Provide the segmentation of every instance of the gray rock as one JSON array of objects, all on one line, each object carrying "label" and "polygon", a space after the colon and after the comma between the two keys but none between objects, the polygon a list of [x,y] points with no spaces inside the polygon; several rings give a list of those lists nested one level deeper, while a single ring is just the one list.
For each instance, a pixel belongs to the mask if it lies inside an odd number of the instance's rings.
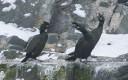
[{"label": "gray rock", "polygon": [[19,51],[13,50],[7,50],[3,51],[2,55],[4,55],[6,59],[11,59],[20,58],[24,55]]},{"label": "gray rock", "polygon": [[101,7],[105,7],[107,8],[111,5],[109,3],[105,2],[101,2],[100,5]]},{"label": "gray rock", "polygon": [[25,47],[27,42],[26,42],[18,37],[16,36],[12,36],[7,39],[9,39],[8,44],[22,46],[20,47]]},{"label": "gray rock", "polygon": [[49,33],[48,36],[48,40],[46,41],[50,44],[51,44],[55,43],[59,41],[59,35],[55,33]]},{"label": "gray rock", "polygon": [[8,40],[6,36],[2,35],[0,35],[0,49],[3,50],[1,49],[6,49],[6,48],[8,44]]},{"label": "gray rock", "polygon": [[118,63],[112,62],[89,62],[85,64],[86,63],[76,62],[69,62],[62,60],[56,60],[50,59],[52,60],[47,60],[42,62],[38,61],[31,61],[24,63],[20,63],[17,61],[12,60],[8,61],[6,61],[6,60],[0,63],[0,74],[4,77],[0,77],[0,79],[13,80],[17,79],[32,80],[127,80],[128,78],[128,70],[127,72],[128,67],[128,63],[126,62],[116,62]]}]

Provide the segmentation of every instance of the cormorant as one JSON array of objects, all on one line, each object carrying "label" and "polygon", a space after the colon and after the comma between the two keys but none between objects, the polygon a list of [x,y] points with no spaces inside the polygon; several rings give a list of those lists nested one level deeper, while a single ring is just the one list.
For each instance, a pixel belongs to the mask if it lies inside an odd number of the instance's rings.
[{"label": "cormorant", "polygon": [[36,35],[29,39],[28,43],[27,44],[25,52],[26,50],[26,57],[20,62],[24,62],[27,61],[28,58],[31,58],[36,59],[37,56],[39,56],[45,46],[46,42],[48,38],[48,36],[47,32],[44,31],[48,28],[49,24],[49,23],[44,21],[43,25],[42,23],[41,25],[39,31],[40,29],[40,34]]},{"label": "cormorant", "polygon": [[80,38],[77,43],[75,47],[75,51],[69,54],[71,56],[66,59],[67,61],[72,60],[73,61],[77,59],[75,58],[80,58],[80,60],[83,59],[87,59],[91,54],[91,53],[99,39],[102,33],[104,21],[104,18],[100,13],[98,17],[99,21],[99,24],[96,30],[95,28],[93,31],[89,32],[81,25],[75,22],[72,23],[75,24],[75,28],[81,32],[82,32],[83,36],[83,37]]}]

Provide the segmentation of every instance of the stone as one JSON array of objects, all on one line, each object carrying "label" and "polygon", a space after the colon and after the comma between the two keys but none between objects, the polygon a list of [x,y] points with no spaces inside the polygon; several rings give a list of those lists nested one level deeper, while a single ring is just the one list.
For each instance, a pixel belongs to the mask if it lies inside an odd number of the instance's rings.
[{"label": "stone", "polygon": [[12,36],[7,39],[9,39],[8,44],[15,45],[17,45],[25,48],[27,43],[28,42],[26,42],[18,37],[16,36]]},{"label": "stone", "polygon": [[20,58],[24,55],[19,51],[18,51],[11,49],[13,50],[7,50],[3,51],[2,55],[4,55],[6,59],[13,59]]},{"label": "stone", "polygon": [[110,6],[109,3],[105,2],[101,2],[100,5],[101,7],[105,7],[108,8]]},{"label": "stone", "polygon": [[3,50],[1,49],[6,49],[6,48],[8,44],[8,40],[6,36],[2,35],[0,35],[0,49]]},{"label": "stone", "polygon": [[73,62],[68,62],[64,60],[60,59],[57,60],[51,59],[41,62],[39,61],[28,61],[24,63],[20,63],[19,61],[13,60],[5,60],[0,63],[0,73],[2,77],[0,77],[0,79],[13,80],[17,79],[32,80],[127,80],[128,78],[128,70],[127,72],[128,66],[128,62],[97,62],[99,61],[95,62],[96,61],[88,62],[86,63],[77,61]]},{"label": "stone", "polygon": [[55,33],[48,33],[48,38],[47,43],[51,44],[55,43],[59,41],[59,35]]}]

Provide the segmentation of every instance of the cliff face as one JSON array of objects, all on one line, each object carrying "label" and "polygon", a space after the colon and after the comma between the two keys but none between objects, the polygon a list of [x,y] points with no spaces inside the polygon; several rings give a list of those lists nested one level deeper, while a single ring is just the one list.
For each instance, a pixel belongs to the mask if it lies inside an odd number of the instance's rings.
[{"label": "cliff face", "polygon": [[59,60],[50,60],[42,62],[38,61],[32,61],[25,63],[20,63],[16,61],[5,61],[1,62],[0,67],[0,80],[127,80],[128,78],[128,70],[127,72],[128,67],[128,63],[126,62],[92,62],[85,63],[77,62],[67,62],[63,60],[57,59]]},{"label": "cliff face", "polygon": [[1,4],[0,11],[0,21],[3,21],[7,23],[15,23],[19,26],[26,27],[39,27],[40,24],[44,21],[52,22],[51,23],[51,28],[48,30],[49,32],[58,33],[60,34],[66,31],[73,32],[71,31],[73,30],[68,27],[70,26],[72,21],[76,21],[82,24],[87,28],[89,27],[93,29],[97,27],[98,21],[96,18],[98,12],[99,13],[103,13],[105,17],[106,21],[104,27],[104,29],[108,31],[110,33],[126,33],[128,32],[127,25],[127,17],[128,13],[127,8],[128,8],[127,3],[117,3],[117,0],[79,0],[81,1],[73,0],[60,0],[62,1],[56,0],[16,0],[16,1],[14,0],[10,3],[3,0],[4,1],[0,1],[0,6]]}]

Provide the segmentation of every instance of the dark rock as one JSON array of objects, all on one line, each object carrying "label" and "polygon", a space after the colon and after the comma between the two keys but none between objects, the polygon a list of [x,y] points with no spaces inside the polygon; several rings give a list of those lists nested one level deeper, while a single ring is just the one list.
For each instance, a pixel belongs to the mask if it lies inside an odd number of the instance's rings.
[{"label": "dark rock", "polygon": [[48,36],[48,40],[46,41],[50,44],[57,43],[55,42],[59,41],[59,35],[55,33],[51,33],[51,35],[49,32]]},{"label": "dark rock", "polygon": [[105,7],[107,8],[111,5],[109,3],[105,2],[101,2],[100,5],[101,7]]},{"label": "dark rock", "polygon": [[118,3],[124,3],[128,2],[128,0],[117,0]]},{"label": "dark rock", "polygon": [[20,47],[25,47],[26,46],[26,42],[18,37],[16,36],[11,36],[13,37],[9,37],[9,39],[8,44],[22,46]]},{"label": "dark rock", "polygon": [[25,48],[21,46],[15,45],[11,45],[7,47],[10,49],[13,49],[21,51],[24,51]]},{"label": "dark rock", "polygon": [[7,59],[11,59],[20,58],[24,55],[20,52],[15,50],[6,50],[8,51],[4,51],[3,54],[6,58]]}]

